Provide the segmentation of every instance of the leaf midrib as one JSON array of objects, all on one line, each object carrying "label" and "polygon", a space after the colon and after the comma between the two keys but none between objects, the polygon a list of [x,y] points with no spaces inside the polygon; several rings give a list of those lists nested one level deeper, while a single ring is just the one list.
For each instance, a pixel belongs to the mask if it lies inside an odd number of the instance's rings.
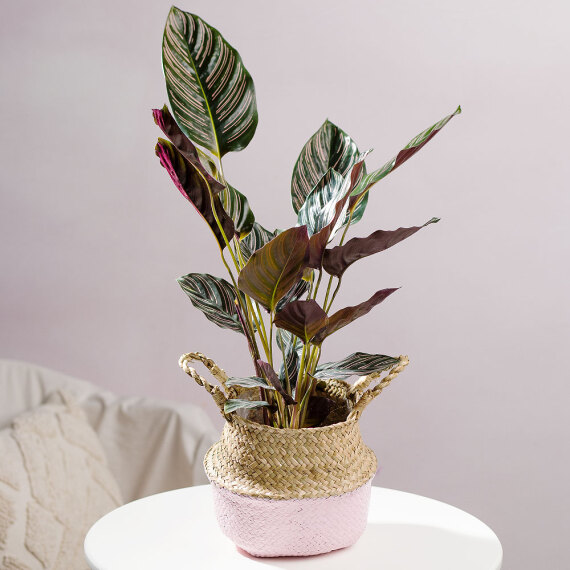
[{"label": "leaf midrib", "polygon": [[217,152],[215,155],[219,160],[221,157],[219,143],[211,109],[209,101],[207,97],[201,80],[199,75],[192,55],[189,46],[185,36],[185,45],[187,48],[189,58],[193,68],[205,102],[212,127],[212,130],[215,140]]},{"label": "leaf midrib", "polygon": [[274,296],[275,298],[276,291],[281,280],[281,278],[289,262],[294,251],[294,248],[291,248],[291,252],[287,258],[286,262],[281,271],[274,287],[271,298],[270,310],[273,312],[274,309],[277,304],[275,301]]}]

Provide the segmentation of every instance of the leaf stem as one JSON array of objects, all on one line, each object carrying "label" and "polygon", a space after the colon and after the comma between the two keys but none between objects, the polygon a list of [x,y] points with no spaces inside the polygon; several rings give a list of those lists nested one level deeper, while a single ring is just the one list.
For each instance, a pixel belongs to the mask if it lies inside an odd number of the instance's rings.
[{"label": "leaf stem", "polygon": [[275,314],[273,309],[270,314],[270,326],[269,347],[269,360],[272,367],[273,365],[273,340],[274,314]]},{"label": "leaf stem", "polygon": [[351,224],[355,208],[353,208],[350,212],[349,218],[347,224],[346,222],[345,228],[341,237],[339,244],[339,246],[342,246],[347,233],[348,229]]},{"label": "leaf stem", "polygon": [[342,279],[342,277],[338,277],[338,282],[331,298],[330,302],[328,305],[328,307],[324,305],[323,309],[328,313],[332,305],[341,285]]},{"label": "leaf stem", "polygon": [[325,298],[323,304],[323,310],[327,311],[327,309],[326,309],[332,284],[333,276],[330,276],[329,279],[326,292]]},{"label": "leaf stem", "polygon": [[[269,360],[269,349],[267,341],[267,335],[263,318],[257,302],[251,299],[248,295],[244,294],[246,300],[248,317],[249,320],[255,322],[264,350],[266,356]],[[245,266],[246,263],[244,259],[238,242],[236,245],[236,249],[241,266]],[[252,305],[254,302],[257,309],[257,313]],[[234,236],[236,243],[238,239]]]},{"label": "leaf stem", "polygon": [[[328,308],[326,308],[327,303],[333,278],[332,274],[329,278],[325,299],[323,306],[323,308],[327,313],[332,304],[340,286],[341,278],[340,278]],[[343,245],[348,229],[351,224],[353,216],[355,209],[353,208],[350,212],[349,217],[339,243],[339,247]]]},{"label": "leaf stem", "polygon": [[313,294],[313,300],[315,300],[318,292],[322,277],[322,269],[323,268],[319,269],[319,275]]}]

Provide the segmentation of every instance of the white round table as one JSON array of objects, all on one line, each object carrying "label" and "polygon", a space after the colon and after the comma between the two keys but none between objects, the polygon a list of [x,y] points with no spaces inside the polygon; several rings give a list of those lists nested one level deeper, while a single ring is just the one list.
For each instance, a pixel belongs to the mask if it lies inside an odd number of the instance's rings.
[{"label": "white round table", "polygon": [[370,569],[381,570],[500,570],[502,562],[502,546],[491,529],[473,516],[447,504],[412,494],[373,486],[367,529],[360,540],[352,547],[317,556],[302,558],[254,558],[239,550],[219,529],[214,515],[211,489],[207,485],[176,490],[147,497],[125,505],[111,512],[95,523],[86,536],[84,547],[87,560],[93,570],[216,570],[228,568],[233,570],[283,568],[322,570]]}]

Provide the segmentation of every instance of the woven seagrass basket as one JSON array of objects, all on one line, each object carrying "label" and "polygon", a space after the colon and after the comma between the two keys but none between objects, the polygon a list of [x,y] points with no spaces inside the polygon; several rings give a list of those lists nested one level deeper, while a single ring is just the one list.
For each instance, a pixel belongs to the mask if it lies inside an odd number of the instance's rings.
[{"label": "woven seagrass basket", "polygon": [[[381,377],[381,372],[360,379],[353,385],[341,380],[327,380],[319,383],[319,388],[327,397],[336,401],[344,412],[336,423],[312,428],[280,429],[258,423],[234,414],[223,414],[226,398],[244,397],[239,388],[224,386],[228,375],[211,360],[199,353],[187,353],[180,358],[180,366],[211,394],[226,420],[221,439],[208,450],[204,460],[205,469],[212,486],[217,518],[222,530],[238,547],[255,556],[297,556],[324,553],[354,544],[365,530],[370,494],[371,481],[377,470],[376,455],[363,443],[358,420],[366,405],[379,394],[408,363],[407,357],[402,356],[397,364],[371,389],[372,381]],[[188,364],[195,360],[202,362],[222,386],[212,386]]]}]

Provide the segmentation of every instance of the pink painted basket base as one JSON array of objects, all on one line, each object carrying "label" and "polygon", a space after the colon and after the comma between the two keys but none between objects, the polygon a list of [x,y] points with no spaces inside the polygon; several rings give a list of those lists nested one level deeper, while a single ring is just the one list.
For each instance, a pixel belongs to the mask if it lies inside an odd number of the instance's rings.
[{"label": "pink painted basket base", "polygon": [[217,518],[222,531],[239,547],[251,555],[261,557],[296,556],[306,556],[328,552],[349,546],[356,542],[365,529],[371,490],[371,480],[364,485],[349,493],[334,497],[284,500],[257,498],[237,494],[212,483],[212,487]]}]

